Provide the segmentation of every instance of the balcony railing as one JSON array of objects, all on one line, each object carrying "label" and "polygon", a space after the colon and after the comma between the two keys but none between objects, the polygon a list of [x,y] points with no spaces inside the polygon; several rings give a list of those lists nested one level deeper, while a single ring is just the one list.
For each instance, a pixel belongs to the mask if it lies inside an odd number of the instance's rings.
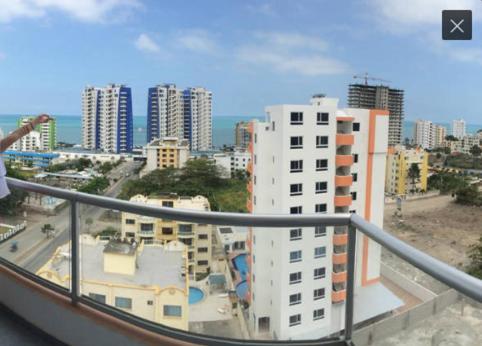
[{"label": "balcony railing", "polygon": [[[133,203],[127,201],[66,190],[14,179],[6,178],[10,188],[46,195],[66,200],[70,203],[70,237],[71,241],[70,268],[70,289],[63,290],[43,279],[34,275],[2,258],[0,262],[5,267],[12,270],[24,280],[32,282],[44,291],[51,291],[56,294],[68,298],[73,305],[69,311],[75,311],[83,305],[95,312],[110,316],[108,324],[118,320],[131,333],[145,333],[151,338],[156,335],[169,338],[171,344],[180,344],[184,342],[196,344],[223,345],[264,345],[277,344],[310,345],[350,345],[352,341],[354,318],[354,298],[356,231],[360,232],[407,262],[450,287],[478,302],[482,302],[482,281],[471,276],[416,249],[355,214],[278,215],[226,213],[184,210]],[[328,226],[348,226],[348,236],[347,253],[333,256],[344,256],[347,264],[346,273],[338,274],[337,281],[342,281],[342,276],[346,275],[346,286],[340,291],[332,290],[332,301],[337,302],[345,301],[344,328],[340,337],[309,341],[277,341],[241,340],[203,335],[177,329],[154,323],[82,296],[80,290],[80,204],[88,205],[146,216],[202,224],[225,225],[274,228]],[[71,325],[68,330],[75,328]]]}]

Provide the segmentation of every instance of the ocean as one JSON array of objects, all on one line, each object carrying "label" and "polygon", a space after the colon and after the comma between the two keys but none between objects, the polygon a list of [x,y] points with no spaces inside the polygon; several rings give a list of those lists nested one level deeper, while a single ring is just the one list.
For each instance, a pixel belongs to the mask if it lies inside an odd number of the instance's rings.
[{"label": "ocean", "polygon": [[[235,140],[234,135],[235,124],[240,121],[248,121],[254,117],[263,121],[264,117],[234,116],[213,116],[213,145],[218,148],[224,145],[233,145]],[[81,116],[60,115],[54,116],[57,121],[57,140],[63,142],[81,144]],[[134,134],[134,146],[141,146],[146,144],[146,116],[133,116]],[[6,134],[15,129],[17,120],[20,115],[0,115],[0,129]],[[403,129],[403,137],[412,138],[414,123],[413,121],[405,121]],[[482,125],[473,125],[467,124],[467,133],[475,133],[477,130],[482,129]],[[444,126],[450,131],[450,125],[445,123],[439,123]]]}]

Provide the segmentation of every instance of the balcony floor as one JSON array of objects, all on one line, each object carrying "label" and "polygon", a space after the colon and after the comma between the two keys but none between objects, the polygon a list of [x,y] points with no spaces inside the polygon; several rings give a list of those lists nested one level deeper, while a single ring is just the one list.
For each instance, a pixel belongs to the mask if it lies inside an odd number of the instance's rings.
[{"label": "balcony floor", "polygon": [[5,346],[29,345],[42,346],[46,346],[53,345],[55,346],[66,345],[39,330],[15,314],[7,308],[1,305],[0,306],[0,345]]}]

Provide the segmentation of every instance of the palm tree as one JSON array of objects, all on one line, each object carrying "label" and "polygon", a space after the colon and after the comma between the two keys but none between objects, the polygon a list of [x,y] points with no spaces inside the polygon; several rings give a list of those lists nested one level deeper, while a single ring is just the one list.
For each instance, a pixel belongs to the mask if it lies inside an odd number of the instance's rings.
[{"label": "palm tree", "polygon": [[417,180],[420,178],[420,169],[417,163],[412,163],[409,169],[408,170],[408,177],[410,178],[412,186],[412,190],[410,191],[414,192],[415,191],[415,187],[416,181]]}]

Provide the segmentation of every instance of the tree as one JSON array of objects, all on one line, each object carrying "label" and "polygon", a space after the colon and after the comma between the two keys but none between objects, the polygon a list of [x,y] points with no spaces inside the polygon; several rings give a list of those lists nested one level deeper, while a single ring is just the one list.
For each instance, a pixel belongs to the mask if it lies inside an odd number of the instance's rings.
[{"label": "tree", "polygon": [[471,186],[467,186],[460,189],[456,192],[456,202],[460,204],[466,205],[477,206],[482,206],[482,195],[479,191],[477,186],[475,185],[469,185]]},{"label": "tree", "polygon": [[456,136],[451,135],[447,135],[445,138],[446,141],[458,141],[458,138],[454,137]]},{"label": "tree", "polygon": [[[10,194],[4,198],[0,200],[0,213],[4,215],[14,215],[20,211],[20,208],[28,194],[24,190],[12,189]],[[21,172],[9,165],[6,165],[7,176],[13,178],[22,180],[26,180],[24,176],[21,173]]]},{"label": "tree", "polygon": [[476,157],[480,156],[482,151],[480,147],[481,146],[475,145],[470,149],[470,153],[475,157]]},{"label": "tree", "polygon": [[83,192],[93,194],[99,194],[106,189],[109,185],[109,181],[107,178],[103,177],[95,177],[85,184],[81,186],[78,190],[79,192]]},{"label": "tree", "polygon": [[420,179],[420,169],[417,163],[412,163],[408,170],[408,176],[411,181],[412,187],[412,192],[416,191],[415,190],[415,185],[417,180]]},{"label": "tree", "polygon": [[471,262],[468,268],[468,273],[480,279],[482,279],[482,236],[478,239],[478,243],[471,245],[468,254],[469,259],[470,258]]}]

